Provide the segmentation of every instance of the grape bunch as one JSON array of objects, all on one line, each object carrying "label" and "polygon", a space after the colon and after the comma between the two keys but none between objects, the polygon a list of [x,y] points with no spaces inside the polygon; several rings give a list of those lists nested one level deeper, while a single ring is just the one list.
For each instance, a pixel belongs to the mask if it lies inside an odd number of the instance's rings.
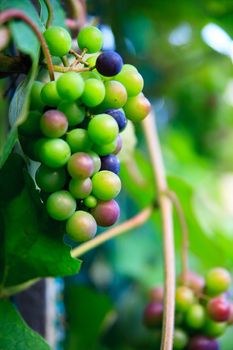
[{"label": "grape bunch", "polygon": [[[219,350],[219,342],[215,339],[223,335],[229,325],[233,323],[233,301],[230,300],[229,290],[231,279],[229,272],[222,268],[214,268],[208,272],[205,279],[201,276],[192,272],[188,272],[186,285],[179,283],[176,288],[175,311],[175,324],[173,349],[198,350]],[[149,330],[160,329],[162,325],[163,313],[163,290],[160,286],[150,291],[150,301],[145,308],[143,318],[144,324]]]},{"label": "grape bunch", "polygon": [[[60,58],[75,52],[75,60],[65,72],[61,73],[56,80],[45,83],[38,81],[33,82],[30,98],[30,110],[26,120],[19,128],[19,136],[22,148],[26,154],[33,160],[41,163],[36,172],[35,178],[37,185],[41,191],[41,199],[45,203],[48,213],[53,219],[65,222],[66,232],[70,237],[79,242],[85,241],[92,238],[96,234],[97,225],[105,227],[113,225],[118,219],[120,212],[119,206],[115,200],[121,189],[121,182],[118,176],[120,165],[117,156],[122,146],[121,132],[126,128],[128,119],[134,122],[138,122],[144,119],[149,112],[151,107],[149,102],[142,92],[143,86],[143,78],[134,66],[123,63],[121,56],[116,52],[112,51],[100,52],[103,44],[103,37],[101,31],[93,26],[87,26],[80,30],[77,40],[81,54],[71,49],[72,40],[68,31],[63,28],[54,26],[47,29],[44,34],[51,55]],[[82,68],[78,71],[77,67]]]}]

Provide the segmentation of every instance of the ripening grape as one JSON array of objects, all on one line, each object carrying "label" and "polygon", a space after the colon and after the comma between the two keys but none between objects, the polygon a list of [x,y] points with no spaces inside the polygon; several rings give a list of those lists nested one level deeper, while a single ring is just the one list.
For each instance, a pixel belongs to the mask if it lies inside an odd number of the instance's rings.
[{"label": "ripening grape", "polygon": [[222,268],[216,268],[209,271],[206,277],[206,288],[208,293],[213,296],[218,295],[224,292],[228,289],[231,282],[231,277],[228,271]]},{"label": "ripening grape", "polygon": [[205,309],[202,305],[198,304],[192,304],[188,309],[186,315],[186,322],[188,326],[194,329],[200,329],[204,326],[206,318],[206,314]]},{"label": "ripening grape", "polygon": [[141,93],[139,95],[132,97],[129,98],[124,106],[124,110],[127,118],[132,121],[135,122],[139,122],[143,120],[149,113],[151,110],[151,105],[147,98]]},{"label": "ripening grape", "polygon": [[101,161],[100,157],[96,153],[92,151],[88,151],[87,153],[92,159],[94,164],[94,168],[93,175],[99,171],[101,167]]},{"label": "ripening grape", "polygon": [[145,326],[149,328],[153,328],[159,326],[161,326],[163,317],[163,304],[155,301],[153,301],[147,305],[144,311],[143,321],[144,321]]},{"label": "ripening grape", "polygon": [[115,80],[118,81],[123,84],[126,89],[128,97],[132,97],[137,95],[142,92],[144,82],[142,76],[136,71],[132,69],[125,69],[123,65],[123,68],[119,74],[114,77]]},{"label": "ripening grape", "polygon": [[211,299],[208,301],[207,308],[208,314],[212,320],[219,322],[227,322],[230,316],[230,304],[226,298],[224,297],[218,297],[216,298]]},{"label": "ripening grape", "polygon": [[194,294],[191,289],[185,286],[178,286],[176,290],[176,309],[181,311],[185,311],[194,303],[195,299]]},{"label": "ripening grape", "polygon": [[49,214],[53,219],[60,221],[67,220],[75,212],[76,206],[76,202],[72,195],[67,191],[62,190],[64,191],[58,191],[53,193],[49,196],[47,201],[46,203],[46,207]]},{"label": "ripening grape", "polygon": [[92,182],[90,178],[80,179],[79,179],[74,178],[70,180],[69,186],[69,190],[72,195],[77,199],[83,199],[85,198],[91,193],[92,189]]},{"label": "ripening grape", "polygon": [[126,104],[127,100],[127,92],[124,86],[119,82],[114,80],[110,80],[105,82],[105,97],[101,105],[103,109],[117,109],[122,107]]},{"label": "ripening grape", "polygon": [[78,210],[67,220],[66,227],[66,231],[69,236],[73,239],[78,242],[83,242],[88,240],[94,237],[96,233],[97,229],[97,225],[95,220],[91,214],[87,212],[79,210]]},{"label": "ripening grape", "polygon": [[77,152],[72,155],[68,161],[67,168],[69,173],[71,177],[80,179],[84,179],[89,177],[93,175],[94,169],[94,163],[91,157],[91,156],[86,153],[82,152]]},{"label": "ripening grape", "polygon": [[95,219],[97,223],[97,225],[105,227],[110,226],[112,226],[118,219],[120,214],[120,210],[119,206],[115,200],[112,200],[108,201],[98,201],[96,205],[91,211],[91,213]]},{"label": "ripening grape", "polygon": [[44,136],[48,137],[55,138],[63,136],[66,132],[68,128],[68,122],[66,117],[62,112],[55,110],[48,110],[41,116],[40,123],[40,128]]},{"label": "ripening grape", "polygon": [[110,171],[104,170],[95,174],[92,179],[92,187],[93,185],[92,191],[95,197],[96,197],[101,200],[106,201],[110,200],[114,198],[119,194],[121,187],[121,182],[118,176]]}]

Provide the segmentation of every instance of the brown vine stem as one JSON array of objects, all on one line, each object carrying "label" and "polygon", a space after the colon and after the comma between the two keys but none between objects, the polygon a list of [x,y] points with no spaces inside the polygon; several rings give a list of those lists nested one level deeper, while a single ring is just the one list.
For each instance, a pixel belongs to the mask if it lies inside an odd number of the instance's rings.
[{"label": "brown vine stem", "polygon": [[50,0],[45,0],[45,2],[48,12],[48,18],[46,24],[46,28],[49,28],[51,25],[54,17],[53,8],[51,4]]},{"label": "brown vine stem", "polygon": [[151,112],[143,122],[143,126],[150,155],[156,183],[158,191],[158,198],[162,217],[164,262],[165,285],[164,292],[164,311],[162,335],[161,350],[172,350],[173,346],[174,319],[175,299],[175,258],[174,245],[173,228],[172,205],[170,199],[162,193],[167,191],[167,183],[160,145],[156,125],[154,120],[155,118],[155,114]]},{"label": "brown vine stem", "polygon": [[121,224],[114,227],[97,236],[91,240],[87,242],[82,244],[71,251],[71,256],[75,258],[77,258],[81,256],[92,249],[93,249],[107,241],[120,235],[130,230],[140,226],[147,221],[147,220],[151,215],[153,211],[153,207],[151,206],[142,210],[141,212],[130,219]]},{"label": "brown vine stem", "polygon": [[51,56],[48,47],[44,38],[42,34],[33,21],[23,12],[19,10],[15,9],[11,9],[9,10],[3,11],[0,15],[0,25],[2,25],[6,22],[12,19],[18,18],[27,23],[36,35],[41,44],[42,50],[46,60],[48,69],[49,70],[50,80],[55,80],[53,66]]},{"label": "brown vine stem", "polygon": [[179,199],[175,192],[166,190],[164,193],[172,202],[176,210],[180,224],[181,228],[182,235],[181,252],[181,263],[182,267],[181,276],[181,280],[184,285],[186,285],[187,281],[188,267],[188,258],[189,238],[189,233],[187,224],[184,212]]}]

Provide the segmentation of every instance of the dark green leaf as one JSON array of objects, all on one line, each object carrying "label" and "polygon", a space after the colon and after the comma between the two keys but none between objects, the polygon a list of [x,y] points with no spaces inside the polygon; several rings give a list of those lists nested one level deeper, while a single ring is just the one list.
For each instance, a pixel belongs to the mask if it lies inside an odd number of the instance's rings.
[{"label": "dark green leaf", "polygon": [[40,335],[30,329],[26,324],[18,313],[13,305],[7,300],[0,300],[0,350],[33,350],[31,349],[39,350],[47,350],[51,349],[49,346]]}]

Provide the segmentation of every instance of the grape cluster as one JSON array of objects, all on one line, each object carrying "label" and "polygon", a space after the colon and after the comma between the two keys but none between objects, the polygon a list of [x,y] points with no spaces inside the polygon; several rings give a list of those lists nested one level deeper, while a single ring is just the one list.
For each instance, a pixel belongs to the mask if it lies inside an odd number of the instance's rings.
[{"label": "grape cluster", "polygon": [[[97,27],[89,26],[82,28],[78,35],[77,40],[79,47],[83,52],[74,56],[82,58],[75,64],[84,69],[80,72],[70,70],[60,74],[56,81],[45,83],[36,80],[32,87],[30,99],[30,110],[26,120],[19,128],[19,135],[21,144],[24,151],[31,159],[41,163],[35,175],[36,182],[41,191],[41,197],[46,206],[48,213],[53,219],[66,222],[66,232],[73,239],[80,242],[88,240],[96,234],[97,226],[112,226],[117,220],[121,211],[115,199],[121,189],[121,182],[118,176],[120,165],[117,156],[122,146],[122,142],[120,132],[126,128],[128,119],[135,122],[143,120],[150,111],[150,104],[143,94],[143,79],[135,67],[128,64],[124,64],[120,55],[114,51],[100,52],[103,44],[102,32]],[[72,41],[69,32],[60,27],[51,27],[43,33],[51,55],[61,57],[70,53]],[[85,53],[89,53],[85,61]]]},{"label": "grape cluster", "polygon": [[[176,288],[175,311],[175,324],[173,349],[198,350],[220,350],[217,338],[225,333],[228,325],[233,324],[233,301],[230,301],[229,290],[231,279],[229,272],[222,268],[214,268],[208,272],[205,279],[201,276],[191,272],[188,273],[185,286],[180,282]],[[160,286],[150,291],[150,301],[145,308],[143,319],[145,326],[149,329],[161,328],[163,316],[163,290]]]}]

